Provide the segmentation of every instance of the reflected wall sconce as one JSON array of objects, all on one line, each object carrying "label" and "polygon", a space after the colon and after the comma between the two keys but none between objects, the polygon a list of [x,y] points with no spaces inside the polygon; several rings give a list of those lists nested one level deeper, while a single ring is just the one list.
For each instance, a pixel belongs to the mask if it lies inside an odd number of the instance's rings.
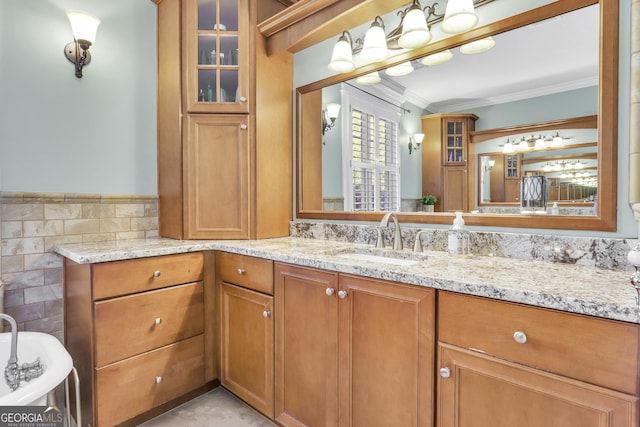
[{"label": "reflected wall sconce", "polygon": [[334,103],[330,103],[326,105],[326,108],[322,112],[322,135],[324,135],[335,125],[337,117],[338,117],[340,109],[340,104]]},{"label": "reflected wall sconce", "polygon": [[494,159],[490,159],[484,163],[484,171],[487,172],[491,171],[494,166],[496,161]]},{"label": "reflected wall sconce", "polygon": [[83,12],[73,11],[67,11],[67,16],[71,25],[74,41],[67,44],[64,49],[65,55],[69,61],[75,64],[75,77],[82,78],[83,67],[91,62],[91,56],[89,49],[95,41],[96,34],[98,25],[100,24],[100,20],[94,16]]},{"label": "reflected wall sconce", "polygon": [[414,150],[415,151],[419,150],[423,141],[424,137],[424,133],[417,133],[409,137],[408,147],[409,151],[410,156]]}]

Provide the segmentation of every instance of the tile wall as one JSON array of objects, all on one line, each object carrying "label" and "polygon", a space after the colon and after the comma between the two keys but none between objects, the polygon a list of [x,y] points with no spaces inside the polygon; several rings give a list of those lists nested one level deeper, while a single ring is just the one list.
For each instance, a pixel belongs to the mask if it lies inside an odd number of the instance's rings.
[{"label": "tile wall", "polygon": [[52,193],[22,193],[0,192],[0,279],[4,284],[4,311],[16,319],[19,329],[51,333],[61,339],[63,334],[63,284],[62,257],[48,251],[56,244],[158,237],[158,196],[97,195]]}]

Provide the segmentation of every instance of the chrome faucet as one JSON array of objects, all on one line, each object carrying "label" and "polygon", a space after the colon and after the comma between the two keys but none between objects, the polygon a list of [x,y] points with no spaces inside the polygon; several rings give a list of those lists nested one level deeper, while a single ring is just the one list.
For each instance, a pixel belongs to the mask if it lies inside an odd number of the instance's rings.
[{"label": "chrome faucet", "polygon": [[29,381],[40,376],[44,370],[38,357],[33,363],[25,363],[21,366],[18,365],[17,350],[17,324],[14,318],[4,313],[0,313],[0,318],[8,321],[11,327],[11,342],[10,357],[4,372],[5,380],[12,391],[18,389],[22,380]]},{"label": "chrome faucet", "polygon": [[422,242],[421,242],[420,238],[423,233],[426,233],[426,230],[420,230],[416,235],[413,250],[415,252],[422,252],[423,250]]},{"label": "chrome faucet", "polygon": [[[380,227],[387,227],[389,222],[390,217],[394,223],[394,231],[393,250],[402,250],[403,248],[400,224],[394,212],[388,212],[383,218],[380,223]],[[382,235],[381,230],[382,229],[378,228],[378,240],[375,247],[384,247],[384,244],[382,240]]]}]

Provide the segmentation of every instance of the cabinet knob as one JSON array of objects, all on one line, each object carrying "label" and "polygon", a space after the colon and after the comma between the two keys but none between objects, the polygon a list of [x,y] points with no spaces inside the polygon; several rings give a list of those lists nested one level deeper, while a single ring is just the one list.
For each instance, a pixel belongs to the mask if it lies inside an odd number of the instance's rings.
[{"label": "cabinet knob", "polygon": [[155,276],[156,278],[161,276],[161,272],[158,270],[154,272],[153,274],[154,278]]},{"label": "cabinet knob", "polygon": [[237,272],[239,275],[243,275],[245,273],[245,269],[239,268],[238,267]]},{"label": "cabinet knob", "polygon": [[341,290],[338,292],[338,296],[341,300],[342,299],[346,298],[348,294],[347,291],[343,290]]},{"label": "cabinet knob", "polygon": [[162,323],[162,319],[159,317],[158,317],[154,319],[154,324],[156,325],[160,325]]},{"label": "cabinet knob", "polygon": [[335,292],[334,288],[326,288],[326,291],[325,292],[327,296],[332,296]]},{"label": "cabinet knob", "polygon": [[521,344],[525,344],[527,341],[527,335],[522,331],[517,331],[513,333],[513,338],[517,343]]},{"label": "cabinet knob", "polygon": [[444,367],[439,369],[439,373],[442,378],[447,379],[450,377],[451,373],[449,368],[448,367]]},{"label": "cabinet knob", "polygon": [[162,376],[156,376],[155,379],[156,384],[160,384],[163,380]]},{"label": "cabinet knob", "polygon": [[244,96],[240,96],[240,99],[239,97],[240,102],[246,102],[247,100],[248,99]]},{"label": "cabinet knob", "polygon": [[269,317],[271,313],[269,312],[271,311],[265,310],[262,314],[264,318],[265,318]]},{"label": "cabinet knob", "polygon": [[247,124],[243,123],[240,125],[240,129],[245,130],[248,128]]}]

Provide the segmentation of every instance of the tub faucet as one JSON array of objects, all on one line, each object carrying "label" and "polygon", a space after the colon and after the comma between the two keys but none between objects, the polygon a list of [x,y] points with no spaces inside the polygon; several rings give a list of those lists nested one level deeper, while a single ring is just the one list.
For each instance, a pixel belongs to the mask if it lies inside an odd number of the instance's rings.
[{"label": "tub faucet", "polygon": [[18,365],[17,350],[17,324],[14,318],[4,313],[0,313],[0,318],[8,321],[11,327],[11,342],[10,357],[4,372],[5,380],[12,391],[18,389],[22,380],[29,381],[42,375],[43,369],[39,357],[33,363],[25,363],[21,366]]},{"label": "tub faucet", "polygon": [[[383,218],[380,223],[380,227],[387,227],[390,219],[392,219],[394,223],[394,233],[393,250],[402,250],[403,248],[401,232],[400,224],[394,212],[388,212]],[[384,247],[383,243],[380,245],[382,233],[378,233],[378,243],[375,245],[378,247]]]}]

